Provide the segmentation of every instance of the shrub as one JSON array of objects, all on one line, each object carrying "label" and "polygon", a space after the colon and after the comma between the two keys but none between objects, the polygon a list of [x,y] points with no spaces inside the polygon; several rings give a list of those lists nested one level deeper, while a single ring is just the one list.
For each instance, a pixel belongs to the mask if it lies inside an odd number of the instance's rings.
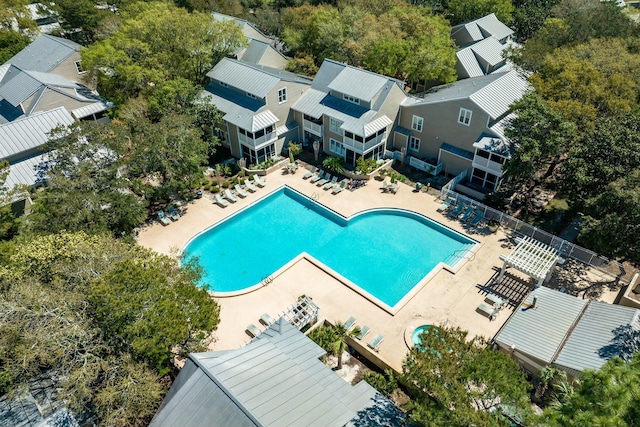
[{"label": "shrub", "polygon": [[364,174],[368,174],[375,170],[377,166],[377,162],[376,160],[372,158],[366,159],[363,157],[361,157],[356,160],[356,171],[361,173]]},{"label": "shrub", "polygon": [[217,193],[220,192],[220,188],[217,186],[212,186],[211,188],[211,192],[213,193]]},{"label": "shrub", "polygon": [[329,354],[333,354],[333,345],[339,338],[335,332],[335,329],[330,325],[321,325],[311,331],[308,335],[309,338],[325,350]]},{"label": "shrub", "polygon": [[230,184],[228,181],[224,181],[222,184],[222,187],[226,189],[227,188],[229,188]]},{"label": "shrub", "polygon": [[368,371],[364,373],[364,380],[381,393],[387,397],[391,397],[398,388],[398,383],[392,370],[390,369],[386,369],[384,374],[378,372],[372,371]]}]

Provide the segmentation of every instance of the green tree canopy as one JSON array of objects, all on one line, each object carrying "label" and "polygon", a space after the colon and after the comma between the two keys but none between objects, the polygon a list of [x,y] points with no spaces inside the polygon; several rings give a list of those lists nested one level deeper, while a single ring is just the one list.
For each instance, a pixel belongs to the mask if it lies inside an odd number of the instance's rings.
[{"label": "green tree canopy", "polygon": [[452,25],[456,25],[470,20],[477,19],[490,14],[494,13],[499,20],[508,26],[511,21],[511,16],[514,10],[511,0],[445,0],[446,5],[444,11],[444,15],[448,18]]},{"label": "green tree canopy", "polygon": [[552,9],[560,0],[513,0],[514,10],[510,26],[514,30],[516,41],[523,43],[533,36],[544,24],[547,18],[551,17]]},{"label": "green tree canopy", "polygon": [[164,2],[133,3],[121,13],[122,21],[118,29],[112,37],[88,47],[81,52],[84,67],[88,72],[88,78],[96,80],[101,94],[110,99],[121,103],[127,99],[149,91],[155,86],[167,80],[183,78],[197,84],[205,82],[205,75],[218,61],[246,44],[246,40],[241,32],[241,28],[233,20],[217,21],[209,14],[198,12],[191,13]]},{"label": "green tree canopy", "polygon": [[458,328],[436,328],[432,327],[420,335],[421,343],[410,350],[403,363],[403,377],[411,392],[412,402],[409,414],[414,421],[421,425],[435,425],[462,426],[477,425],[490,426],[507,425],[506,419],[500,418],[501,408],[506,406],[523,416],[528,416],[528,384],[517,364],[505,353],[494,351],[489,348],[487,341],[479,337],[469,340],[466,332]]},{"label": "green tree canopy", "polygon": [[599,426],[616,426],[625,427],[637,426],[640,418],[640,356],[637,352],[635,357],[628,363],[616,357],[608,361],[599,371],[589,370],[585,371],[572,392],[567,396],[566,401],[561,402],[546,409],[542,420],[544,424],[551,427],[560,426],[566,427]]}]

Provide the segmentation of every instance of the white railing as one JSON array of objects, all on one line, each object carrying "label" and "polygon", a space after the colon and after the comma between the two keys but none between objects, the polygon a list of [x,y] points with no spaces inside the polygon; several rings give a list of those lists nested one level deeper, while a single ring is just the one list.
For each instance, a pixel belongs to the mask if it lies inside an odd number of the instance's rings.
[{"label": "white railing", "polygon": [[346,137],[343,138],[343,144],[345,147],[349,147],[353,149],[358,153],[363,154],[370,149],[382,143],[386,142],[386,134],[384,135],[380,135],[373,139],[367,142],[359,142],[354,139]]},{"label": "white railing", "polygon": [[442,171],[444,163],[442,161],[437,165],[433,165],[430,163],[426,162],[414,157],[409,157],[409,165],[426,172],[434,176],[438,175]]},{"label": "white railing", "polygon": [[257,138],[250,138],[240,133],[238,134],[240,142],[244,143],[245,145],[252,146],[255,148],[264,143],[276,139],[276,132],[272,132],[264,135],[264,136]]},{"label": "white railing", "polygon": [[502,176],[502,169],[503,165],[501,164],[479,156],[475,156],[472,163],[474,167],[478,166],[482,168],[490,171],[495,174],[493,175]]},{"label": "white railing", "polygon": [[306,130],[317,135],[322,137],[323,135],[323,127],[321,124],[317,124],[312,122],[305,119],[303,123],[304,123],[304,130]]}]

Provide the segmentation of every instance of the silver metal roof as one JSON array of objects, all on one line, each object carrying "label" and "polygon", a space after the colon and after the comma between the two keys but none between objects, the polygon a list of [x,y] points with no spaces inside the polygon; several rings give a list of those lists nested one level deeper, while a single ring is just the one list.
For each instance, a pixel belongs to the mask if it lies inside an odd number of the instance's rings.
[{"label": "silver metal roof", "polygon": [[99,101],[79,108],[73,109],[71,112],[72,115],[79,120],[90,115],[103,112],[107,110],[113,106],[113,104],[109,102],[103,101]]},{"label": "silver metal roof", "polygon": [[600,369],[607,360],[617,354],[616,347],[611,345],[614,337],[613,330],[620,326],[632,325],[639,328],[638,319],[640,313],[638,309],[597,301],[591,301],[567,340],[555,362],[556,365],[579,371],[587,369]]},{"label": "silver metal roof", "polygon": [[207,75],[207,77],[224,83],[240,90],[251,94],[261,99],[266,97],[266,96],[280,80],[272,75],[247,66],[239,62],[224,57]]},{"label": "silver metal roof", "polygon": [[493,66],[497,65],[504,61],[502,53],[507,46],[501,43],[495,37],[489,37],[470,46],[470,48],[477,56]]},{"label": "silver metal roof", "polygon": [[241,59],[242,61],[257,64],[259,63],[266,52],[271,46],[269,43],[253,39],[252,39],[246,49],[243,53]]},{"label": "silver metal roof", "polygon": [[502,118],[498,121],[493,124],[488,128],[493,132],[499,137],[505,141],[509,140],[505,135],[504,131],[510,124],[512,120],[516,118],[516,113],[510,113]]},{"label": "silver metal roof", "polygon": [[63,107],[59,107],[49,111],[34,114],[28,117],[21,118],[6,124],[0,125],[0,160],[15,157],[21,153],[30,151],[35,149],[47,142],[48,138],[47,133],[57,126],[65,125],[71,125],[74,121],[72,116]]},{"label": "silver metal roof", "polygon": [[[516,351],[539,359],[547,363],[551,363],[554,357],[564,342],[572,327],[586,306],[588,301],[544,287],[539,287],[531,292],[523,302],[514,311],[512,315],[495,337],[495,341],[507,348],[514,346]],[[535,296],[536,304],[534,308],[530,307]]]},{"label": "silver metal roof", "polygon": [[364,381],[353,387],[339,377],[319,360],[324,351],[290,324],[281,319],[241,349],[219,352],[191,354],[188,365],[183,368],[150,426],[225,426],[229,425],[248,426],[254,425],[275,426],[343,426],[354,421],[363,426],[381,425],[379,415],[386,411],[395,422],[385,425],[398,425],[403,420],[400,411]]},{"label": "silver metal roof", "polygon": [[499,40],[503,39],[513,34],[514,31],[498,20],[494,13],[475,20],[453,26],[451,30],[451,36],[459,46],[462,41],[468,38],[472,39],[474,41],[478,41],[492,36]]},{"label": "silver metal roof", "polygon": [[464,48],[466,49],[459,50],[456,54],[458,61],[469,77],[476,77],[484,75],[484,70],[480,66],[476,57],[473,51],[469,48]]},{"label": "silver metal roof", "polygon": [[41,171],[41,167],[44,166],[46,160],[44,154],[40,154],[17,162],[10,165],[10,171],[5,182],[5,187],[10,188],[16,185],[23,185],[32,186],[43,179],[43,174],[44,170]]},{"label": "silver metal roof", "polygon": [[411,105],[430,104],[453,100],[470,99],[486,112],[494,120],[509,112],[510,105],[521,98],[530,88],[528,81],[515,71],[510,71],[505,73],[500,73],[460,80],[450,84],[435,87],[425,94],[421,100]]},{"label": "silver metal roof", "polygon": [[34,72],[36,71],[23,70],[18,67],[11,65],[0,82],[0,96],[13,105],[17,106],[23,102],[44,86],[53,86],[63,88],[71,88],[75,89],[79,85],[57,74]]},{"label": "silver metal roof", "polygon": [[6,62],[13,64],[23,69],[42,72],[49,72],[74,53],[79,52],[82,46],[69,40],[49,35],[43,34],[38,37],[29,45]]},{"label": "silver metal roof", "polygon": [[328,86],[328,88],[354,97],[367,102],[370,102],[386,84],[388,80],[386,77],[360,69],[355,68],[345,65],[343,70],[338,74]]}]

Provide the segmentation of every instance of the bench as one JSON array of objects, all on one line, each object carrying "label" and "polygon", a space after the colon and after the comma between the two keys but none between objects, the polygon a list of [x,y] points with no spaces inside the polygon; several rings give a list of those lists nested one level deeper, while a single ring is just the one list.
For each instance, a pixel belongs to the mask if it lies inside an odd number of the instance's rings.
[{"label": "bench", "polygon": [[492,306],[489,306],[483,303],[481,303],[477,308],[478,311],[487,315],[490,321],[492,321],[497,314],[499,310]]},{"label": "bench", "polygon": [[491,302],[494,307],[497,308],[502,308],[502,307],[505,303],[505,301],[496,295],[494,294],[488,294],[485,298],[486,301]]}]

